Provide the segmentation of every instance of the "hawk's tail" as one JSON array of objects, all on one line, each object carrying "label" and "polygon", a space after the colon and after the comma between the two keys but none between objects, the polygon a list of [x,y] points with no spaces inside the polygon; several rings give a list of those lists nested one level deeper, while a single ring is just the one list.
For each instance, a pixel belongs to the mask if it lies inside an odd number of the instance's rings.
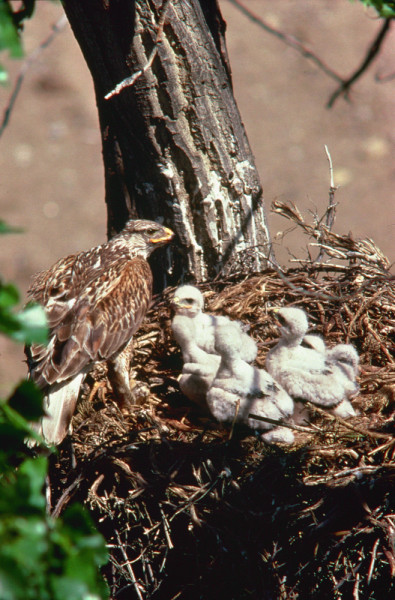
[{"label": "hawk's tail", "polygon": [[43,408],[46,414],[39,423],[34,425],[34,429],[43,437],[47,445],[59,445],[71,430],[71,420],[77,403],[80,387],[86,374],[84,372],[78,374],[70,380],[60,383],[51,386],[44,398]]}]

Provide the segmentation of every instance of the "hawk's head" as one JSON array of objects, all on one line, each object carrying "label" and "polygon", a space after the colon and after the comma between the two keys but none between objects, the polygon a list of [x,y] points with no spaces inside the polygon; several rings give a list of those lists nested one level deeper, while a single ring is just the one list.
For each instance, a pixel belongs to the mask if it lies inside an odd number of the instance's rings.
[{"label": "hawk's head", "polygon": [[303,338],[308,330],[308,322],[306,313],[301,309],[293,307],[284,307],[275,311],[275,319],[279,326],[281,336],[286,340],[289,341]]},{"label": "hawk's head", "polygon": [[155,249],[171,241],[174,236],[172,230],[154,221],[146,220],[129,220],[122,231],[112,240],[126,242],[134,254],[147,258]]},{"label": "hawk's head", "polygon": [[351,367],[355,374],[358,375],[359,360],[359,356],[357,351],[352,345],[348,344],[338,344],[331,349],[330,354],[331,359],[338,363]]},{"label": "hawk's head", "polygon": [[201,313],[204,307],[204,301],[203,296],[199,289],[194,286],[186,284],[178,287],[175,292],[172,302],[172,305],[177,315],[182,315],[190,317],[194,317]]}]

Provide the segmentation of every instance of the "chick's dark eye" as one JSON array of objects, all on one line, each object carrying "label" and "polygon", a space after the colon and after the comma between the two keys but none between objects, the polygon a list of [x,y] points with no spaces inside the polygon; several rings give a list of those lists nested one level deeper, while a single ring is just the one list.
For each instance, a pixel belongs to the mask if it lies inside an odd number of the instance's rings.
[{"label": "chick's dark eye", "polygon": [[337,360],[342,363],[351,366],[353,365],[353,361],[350,358],[346,357],[342,357]]},{"label": "chick's dark eye", "polygon": [[194,300],[191,298],[186,298],[185,301],[190,304],[193,304]]},{"label": "chick's dark eye", "polygon": [[276,317],[280,324],[285,325],[286,323],[286,322],[285,318],[281,315],[277,314]]}]

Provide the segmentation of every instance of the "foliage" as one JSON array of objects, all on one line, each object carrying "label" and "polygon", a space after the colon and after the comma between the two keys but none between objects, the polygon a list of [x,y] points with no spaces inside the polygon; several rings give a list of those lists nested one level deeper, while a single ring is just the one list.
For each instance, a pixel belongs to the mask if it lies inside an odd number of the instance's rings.
[{"label": "foliage", "polygon": [[75,505],[66,511],[61,519],[54,519],[46,515],[46,505],[43,488],[47,471],[47,458],[41,457],[25,459],[18,469],[4,476],[0,483],[0,597],[4,600],[27,599],[53,600],[93,598],[106,598],[106,591],[104,583],[100,576],[98,567],[106,561],[106,552],[102,537],[93,531],[90,519],[81,505]]},{"label": "foliage", "polygon": [[[11,10],[7,2],[0,0],[0,51],[7,50],[12,58],[21,58],[24,54],[17,27]],[[0,83],[3,83],[7,81],[8,77],[7,73],[3,66],[0,63]]]},{"label": "foliage", "polygon": [[[48,468],[48,459],[44,457],[33,458],[27,457],[26,437],[34,437],[39,443],[40,437],[33,432],[30,423],[42,416],[42,394],[32,381],[23,381],[16,388],[8,400],[0,400],[0,600],[64,600],[100,600],[108,597],[107,589],[98,568],[107,561],[107,554],[103,538],[94,529],[90,516],[81,505],[76,504],[66,510],[61,519],[55,519],[48,515],[44,493]],[[0,283],[0,332],[17,341],[27,343],[46,343],[47,329],[45,314],[41,307],[32,305],[17,313],[13,311],[19,299],[19,293],[14,285]],[[10,228],[0,221],[0,233],[11,232]]]},{"label": "foliage", "polygon": [[35,342],[43,344],[46,343],[48,332],[44,310],[38,305],[29,304],[21,311],[15,314],[13,311],[20,299],[18,289],[12,284],[4,284],[0,279],[0,332],[5,334],[13,340],[23,343],[30,343]]},{"label": "foliage", "polygon": [[386,1],[382,0],[359,0],[364,4],[369,7],[371,6],[375,8],[379,15],[384,18],[395,18],[395,0],[389,0]]}]

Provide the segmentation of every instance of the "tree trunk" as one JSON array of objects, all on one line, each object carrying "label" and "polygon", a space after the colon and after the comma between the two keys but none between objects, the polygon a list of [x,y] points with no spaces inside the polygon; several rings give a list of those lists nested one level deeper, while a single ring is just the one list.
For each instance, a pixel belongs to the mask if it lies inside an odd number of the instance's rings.
[{"label": "tree trunk", "polygon": [[[172,259],[172,270],[165,283],[180,281],[180,277],[201,281],[242,265],[243,269],[259,270],[266,265],[266,258],[271,255],[269,236],[266,224],[261,186],[253,157],[233,95],[224,37],[225,25],[215,0],[62,0],[65,10],[93,77],[102,136],[109,235],[119,230],[130,216],[163,220],[178,233],[178,243]],[[134,82],[109,98],[105,98],[121,81],[134,75]],[[162,276],[167,270],[161,265]]]}]

